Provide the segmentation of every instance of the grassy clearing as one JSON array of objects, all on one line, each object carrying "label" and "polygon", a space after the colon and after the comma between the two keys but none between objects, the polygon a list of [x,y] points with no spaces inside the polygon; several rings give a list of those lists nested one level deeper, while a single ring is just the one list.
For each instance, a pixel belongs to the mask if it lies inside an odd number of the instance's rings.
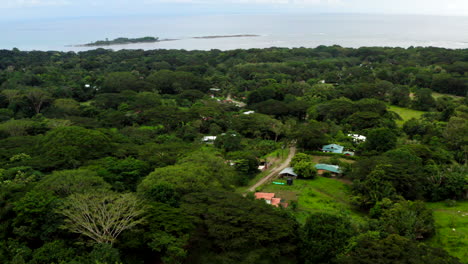
[{"label": "grassy clearing", "polygon": [[315,212],[340,213],[348,215],[355,222],[359,223],[363,221],[362,217],[363,215],[356,211],[350,202],[349,190],[349,186],[335,179],[320,177],[316,178],[318,179],[310,180],[295,180],[292,186],[270,184],[263,187],[263,191],[276,193],[278,198],[280,197],[288,201],[293,200],[292,198],[297,197],[298,207],[295,214],[299,222],[304,223],[308,215]]},{"label": "grassy clearing", "polygon": [[461,99],[464,97],[462,96],[458,96],[450,94],[446,94],[434,92],[433,91],[432,95],[435,99],[445,96],[450,97],[454,99]]},{"label": "grassy clearing", "polygon": [[452,207],[447,206],[444,202],[432,203],[427,203],[428,207],[433,209],[436,226],[436,235],[427,243],[433,246],[446,249],[450,254],[461,259],[463,263],[468,263],[468,201],[464,201],[460,202],[457,202],[456,206]]},{"label": "grassy clearing", "polygon": [[411,119],[411,118],[415,118],[417,119],[421,117],[425,112],[423,111],[414,110],[412,109],[395,106],[391,105],[393,106],[389,106],[389,110],[394,112],[398,114],[404,120],[396,120],[397,125],[402,126],[404,122]]}]

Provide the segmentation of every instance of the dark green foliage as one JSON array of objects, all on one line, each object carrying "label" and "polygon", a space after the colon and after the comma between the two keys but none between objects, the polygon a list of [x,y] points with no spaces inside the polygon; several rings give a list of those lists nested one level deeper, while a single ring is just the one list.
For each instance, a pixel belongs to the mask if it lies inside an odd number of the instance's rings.
[{"label": "dark green foliage", "polygon": [[432,248],[424,244],[415,242],[409,239],[396,235],[391,235],[384,239],[368,234],[363,234],[356,239],[356,241],[349,251],[340,258],[336,263],[343,264],[372,264],[376,263],[383,264],[404,263],[425,264],[460,264],[461,262],[457,259],[448,255],[445,251],[436,248]]},{"label": "dark green foliage", "polygon": [[420,110],[427,111],[436,106],[436,102],[434,98],[432,96],[432,92],[430,89],[425,88],[421,89],[420,89],[415,92],[415,99],[414,99],[412,107],[415,109]]},{"label": "dark green foliage", "polygon": [[438,170],[434,171],[429,180],[431,185],[428,186],[427,195],[431,201],[442,201],[448,199],[458,200],[459,199],[463,199],[464,194],[466,191],[466,187],[468,184],[468,170],[467,166],[457,165],[459,166],[443,167]]},{"label": "dark green foliage", "polygon": [[390,129],[386,128],[375,128],[369,130],[367,135],[367,139],[363,146],[364,150],[371,152],[384,152],[390,150],[396,146],[397,138],[396,134]]},{"label": "dark green foliage", "polygon": [[46,176],[37,184],[35,188],[42,191],[46,192],[50,192],[57,196],[64,198],[74,193],[81,193],[86,192],[92,190],[98,192],[104,191],[109,189],[110,187],[95,171],[80,169],[75,170],[54,171],[52,174]]},{"label": "dark green foliage", "polygon": [[332,263],[336,256],[344,251],[349,239],[355,234],[350,223],[345,216],[334,215],[323,213],[316,213],[309,216],[306,221],[300,232],[302,243],[301,249],[300,249],[302,261],[307,264],[320,263]]},{"label": "dark green foliage", "polygon": [[298,240],[297,234],[298,224],[282,212],[277,210],[261,201],[251,201],[237,194],[214,191],[195,193],[184,197],[182,207],[188,214],[195,217],[198,228],[192,239],[194,248],[189,256],[190,263],[295,263]]},{"label": "dark green foliage", "polygon": [[61,168],[75,168],[82,164],[84,161],[95,158],[99,158],[112,150],[110,139],[104,134],[96,130],[91,130],[80,127],[60,127],[49,132],[42,138],[41,147],[45,159],[51,164],[50,167]]},{"label": "dark green foliage", "polygon": [[432,210],[425,206],[424,202],[420,201],[413,202],[411,201],[399,201],[399,202],[389,205],[387,201],[387,207],[376,214],[374,209],[374,217],[378,215],[380,229],[383,233],[390,234],[397,234],[413,240],[424,240],[430,238],[435,232],[435,227]]},{"label": "dark green foliage", "polygon": [[315,150],[319,149],[328,142],[328,135],[326,134],[327,130],[327,126],[323,123],[322,123],[316,121],[312,122],[298,125],[291,134],[291,137],[297,139],[297,145],[302,148],[309,150]]},{"label": "dark green foliage", "polygon": [[119,191],[129,190],[134,191],[136,190],[136,186],[139,181],[150,172],[150,166],[145,162],[131,157],[124,159],[120,160],[112,157],[108,157],[93,162],[88,166],[86,168],[95,170],[98,175],[113,186],[113,188]]},{"label": "dark green foliage", "polygon": [[227,152],[235,151],[240,150],[242,149],[242,145],[241,143],[242,139],[240,135],[236,132],[232,130],[230,130],[218,136],[217,137],[214,143],[216,147],[222,149]]},{"label": "dark green foliage", "polygon": [[[466,68],[467,50],[451,50],[435,48],[351,48],[320,46],[316,48],[278,48],[222,51],[146,50],[112,50],[98,49],[78,53],[0,50],[0,263],[138,264],[147,263],[328,263],[332,261],[347,263],[458,263],[443,252],[392,234],[397,234],[416,240],[426,239],[435,232],[431,214],[419,199],[435,201],[466,198],[467,125],[468,111],[466,98],[435,94],[435,100],[431,91],[465,96],[467,88]],[[365,230],[379,231],[355,237],[350,223],[341,216],[313,214],[302,229],[293,215],[304,221],[306,193],[297,201],[288,201],[289,208],[277,208],[253,199],[253,194],[243,197],[233,192],[245,192],[244,186],[258,173],[258,162],[284,160],[287,148],[294,146],[315,157],[297,154],[291,164],[302,177],[315,176],[312,160],[323,155],[333,155],[328,163],[343,166],[345,179],[353,180],[351,200],[373,219],[362,220]],[[76,205],[109,192],[115,196],[144,203],[141,212],[146,219],[111,240],[101,237],[96,244],[85,237],[61,228],[71,215],[60,215],[59,204]],[[388,104],[431,111],[398,127],[395,121],[400,117],[387,110]],[[322,145],[336,143],[356,151],[357,156],[347,157],[319,152]],[[348,133],[367,135],[366,143],[353,142]],[[214,146],[199,141],[206,135],[219,136]],[[106,198],[101,205],[105,207],[119,200]],[[101,214],[94,213],[85,219],[94,219]]]}]

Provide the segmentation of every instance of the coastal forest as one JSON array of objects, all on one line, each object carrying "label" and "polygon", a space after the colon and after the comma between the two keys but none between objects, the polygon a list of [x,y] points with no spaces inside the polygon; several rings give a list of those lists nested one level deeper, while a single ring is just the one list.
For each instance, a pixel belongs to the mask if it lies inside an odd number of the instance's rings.
[{"label": "coastal forest", "polygon": [[[139,264],[216,263],[223,264],[342,264],[375,263],[447,264],[468,263],[468,49],[364,47],[356,49],[337,46],[321,46],[314,48],[277,48],[222,51],[148,50],[113,50],[99,49],[82,52],[0,50],[0,264]],[[298,176],[292,180],[274,177],[255,186],[282,164],[290,166]],[[281,198],[281,206],[275,206],[257,198],[256,193],[274,193]],[[324,152],[324,147],[333,144],[341,146],[347,153]],[[324,172],[317,164],[340,169],[337,173]],[[355,134],[366,140],[357,140]]]}]

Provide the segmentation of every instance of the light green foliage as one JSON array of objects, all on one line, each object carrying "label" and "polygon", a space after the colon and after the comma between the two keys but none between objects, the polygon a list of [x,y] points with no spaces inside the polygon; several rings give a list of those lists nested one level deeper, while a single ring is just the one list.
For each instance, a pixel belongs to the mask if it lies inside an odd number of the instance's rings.
[{"label": "light green foliage", "polygon": [[297,163],[302,162],[309,162],[311,161],[311,157],[308,155],[304,153],[297,153],[292,159],[289,165],[291,166],[289,167],[294,167]]},{"label": "light green foliage", "polygon": [[297,210],[294,214],[300,223],[304,223],[309,214],[319,212],[337,214],[343,213],[352,218],[352,221],[358,223],[363,222],[362,216],[351,203],[351,200],[349,190],[349,186],[339,180],[321,177],[318,177],[312,181],[299,179],[295,180],[292,186],[278,185],[270,185],[266,186],[261,190],[264,192],[272,192],[276,193],[278,197],[283,197],[297,196],[298,204]]},{"label": "light green foliage", "polygon": [[304,161],[300,161],[295,164],[293,168],[295,173],[298,174],[299,177],[307,178],[311,178],[312,179],[316,177],[317,173],[317,171],[313,163],[309,161],[310,162]]},{"label": "light green foliage", "polygon": [[30,134],[37,127],[41,126],[42,125],[37,122],[32,120],[26,119],[14,120],[12,119],[0,124],[0,131],[5,133],[10,136],[14,137],[15,136],[24,136]]},{"label": "light green foliage", "polygon": [[153,187],[163,183],[167,183],[175,187],[178,192],[185,193],[202,190],[208,188],[213,188],[217,187],[230,188],[236,184],[239,180],[238,175],[235,171],[235,169],[226,164],[222,158],[218,157],[214,154],[204,151],[194,153],[178,162],[178,164],[157,169],[145,178],[138,187],[139,191],[144,193],[150,191]]},{"label": "light green foliage", "polygon": [[393,106],[389,106],[389,111],[391,111],[396,113],[403,119],[401,120],[396,120],[396,123],[400,126],[402,126],[404,122],[409,120],[413,118],[418,119],[426,112],[411,109],[407,108],[400,107],[392,105]]},{"label": "light green foliage", "polygon": [[53,107],[59,112],[63,115],[78,115],[80,112],[80,106],[78,102],[73,99],[56,99],[53,103]]}]

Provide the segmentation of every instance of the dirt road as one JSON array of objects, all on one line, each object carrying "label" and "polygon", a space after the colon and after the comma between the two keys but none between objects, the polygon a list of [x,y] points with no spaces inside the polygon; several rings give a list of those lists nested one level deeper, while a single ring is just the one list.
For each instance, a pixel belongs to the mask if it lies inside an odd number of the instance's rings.
[{"label": "dirt road", "polygon": [[296,148],[295,146],[291,146],[290,149],[289,154],[286,160],[278,166],[272,169],[270,173],[268,175],[261,179],[247,190],[250,192],[253,192],[257,188],[271,179],[285,168],[288,167],[290,162],[294,156],[296,152]]}]

